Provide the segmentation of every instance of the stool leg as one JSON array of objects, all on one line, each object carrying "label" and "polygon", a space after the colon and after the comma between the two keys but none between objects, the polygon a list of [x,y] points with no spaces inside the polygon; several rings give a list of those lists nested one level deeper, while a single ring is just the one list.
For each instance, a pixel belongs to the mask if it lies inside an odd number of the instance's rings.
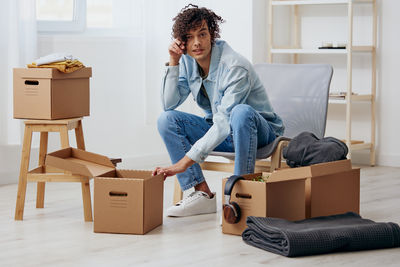
[{"label": "stool leg", "polygon": [[[84,213],[84,217],[85,221],[93,221],[92,214],[91,198],[90,187],[90,181],[89,179],[86,181],[81,183]],[[85,150],[84,136],[83,135],[82,122],[81,119],[78,123],[78,127],[76,128],[75,129],[75,134],[77,146],[77,148],[84,150]]]},{"label": "stool leg", "polygon": [[31,150],[32,130],[30,126],[25,126],[23,146],[22,147],[22,151],[20,169],[20,174],[19,178],[17,198],[16,203],[15,216],[15,220],[23,220],[24,207],[25,201],[27,182],[27,175],[29,167],[30,154]]},{"label": "stool leg", "polygon": [[76,129],[75,127],[75,132],[77,147],[79,149],[85,150],[85,145],[83,133],[82,123],[81,119],[78,123],[78,127]]},{"label": "stool leg", "polygon": [[64,127],[61,127],[60,132],[60,139],[61,147],[62,149],[67,148],[70,146],[69,143],[68,128],[66,126],[62,126]]},{"label": "stool leg", "polygon": [[[44,166],[45,162],[45,157],[47,153],[48,139],[48,132],[41,132],[40,135],[40,143],[39,160],[38,165],[40,166]],[[37,193],[36,204],[36,208],[44,208],[45,185],[45,182],[38,182],[37,185]]]},{"label": "stool leg", "polygon": [[174,185],[174,189],[173,204],[175,204],[181,200],[182,200],[183,196],[183,193],[180,187],[180,185],[178,180],[175,176]]},{"label": "stool leg", "polygon": [[89,177],[86,182],[82,182],[81,184],[82,192],[83,203],[84,213],[84,220],[88,222],[93,221],[92,214],[91,198],[90,189],[90,184]]},{"label": "stool leg", "polygon": [[[60,136],[60,141],[61,147],[62,149],[70,147],[69,140],[68,130],[67,126],[62,126],[59,128]],[[63,172],[66,174],[71,174],[71,172],[65,171]]]}]

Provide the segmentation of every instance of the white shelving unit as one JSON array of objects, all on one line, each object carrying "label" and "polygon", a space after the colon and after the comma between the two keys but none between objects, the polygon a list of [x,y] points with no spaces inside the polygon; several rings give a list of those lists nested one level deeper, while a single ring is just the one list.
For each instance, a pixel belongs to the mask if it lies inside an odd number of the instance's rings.
[{"label": "white shelving unit", "polygon": [[[331,96],[329,102],[343,104],[346,106],[346,114],[345,141],[349,149],[348,157],[351,158],[351,152],[355,150],[366,149],[370,151],[370,166],[375,165],[375,109],[376,87],[376,55],[377,33],[377,17],[376,0],[299,0],[295,1],[289,0],[270,0],[269,7],[269,20],[268,24],[269,30],[269,39],[268,62],[273,63],[273,55],[278,54],[286,54],[293,55],[293,63],[298,63],[298,55],[305,54],[343,54],[347,61],[346,74],[347,72],[346,93],[343,95]],[[299,17],[299,12],[298,7],[302,5],[347,5],[347,19],[348,35],[347,44],[345,49],[303,49],[300,44]],[[278,47],[274,45],[274,33],[273,31],[274,19],[273,15],[275,6],[293,6],[294,26],[294,44],[288,47]],[[372,4],[372,45],[358,46],[353,46],[353,6],[356,4]],[[370,94],[353,94],[352,81],[353,75],[352,70],[353,66],[352,57],[353,53],[369,53],[371,56],[371,87]],[[351,110],[352,104],[357,102],[368,102],[371,106],[371,135],[370,142],[366,142],[358,140],[352,140],[351,122],[352,122]]]}]

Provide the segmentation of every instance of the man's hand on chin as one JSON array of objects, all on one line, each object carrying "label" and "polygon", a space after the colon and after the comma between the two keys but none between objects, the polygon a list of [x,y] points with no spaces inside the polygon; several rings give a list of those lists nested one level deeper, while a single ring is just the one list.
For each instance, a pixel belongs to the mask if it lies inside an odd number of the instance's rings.
[{"label": "man's hand on chin", "polygon": [[168,176],[172,176],[178,173],[181,173],[185,171],[188,167],[192,166],[195,162],[190,158],[186,156],[185,155],[182,159],[173,165],[166,167],[156,167],[152,174],[154,177],[154,175],[163,174],[164,176],[164,181]]}]

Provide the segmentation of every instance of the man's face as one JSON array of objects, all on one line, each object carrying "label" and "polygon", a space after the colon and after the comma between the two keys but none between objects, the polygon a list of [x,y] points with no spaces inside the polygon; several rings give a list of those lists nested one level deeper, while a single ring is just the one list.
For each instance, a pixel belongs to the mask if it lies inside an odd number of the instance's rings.
[{"label": "man's face", "polygon": [[194,58],[198,62],[207,61],[211,56],[211,36],[206,22],[203,20],[202,24],[198,29],[190,30],[186,36],[187,40],[186,41],[186,46],[187,54]]}]

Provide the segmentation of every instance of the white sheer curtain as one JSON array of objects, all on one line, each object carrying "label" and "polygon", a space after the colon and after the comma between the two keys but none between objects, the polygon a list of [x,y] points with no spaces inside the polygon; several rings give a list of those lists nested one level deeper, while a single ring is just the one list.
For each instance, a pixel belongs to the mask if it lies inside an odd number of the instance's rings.
[{"label": "white sheer curtain", "polygon": [[0,91],[0,146],[17,145],[21,143],[21,121],[13,119],[13,86],[12,69],[16,67],[23,67],[28,63],[32,62],[37,56],[37,38],[35,8],[35,0],[2,0],[0,3]]}]

